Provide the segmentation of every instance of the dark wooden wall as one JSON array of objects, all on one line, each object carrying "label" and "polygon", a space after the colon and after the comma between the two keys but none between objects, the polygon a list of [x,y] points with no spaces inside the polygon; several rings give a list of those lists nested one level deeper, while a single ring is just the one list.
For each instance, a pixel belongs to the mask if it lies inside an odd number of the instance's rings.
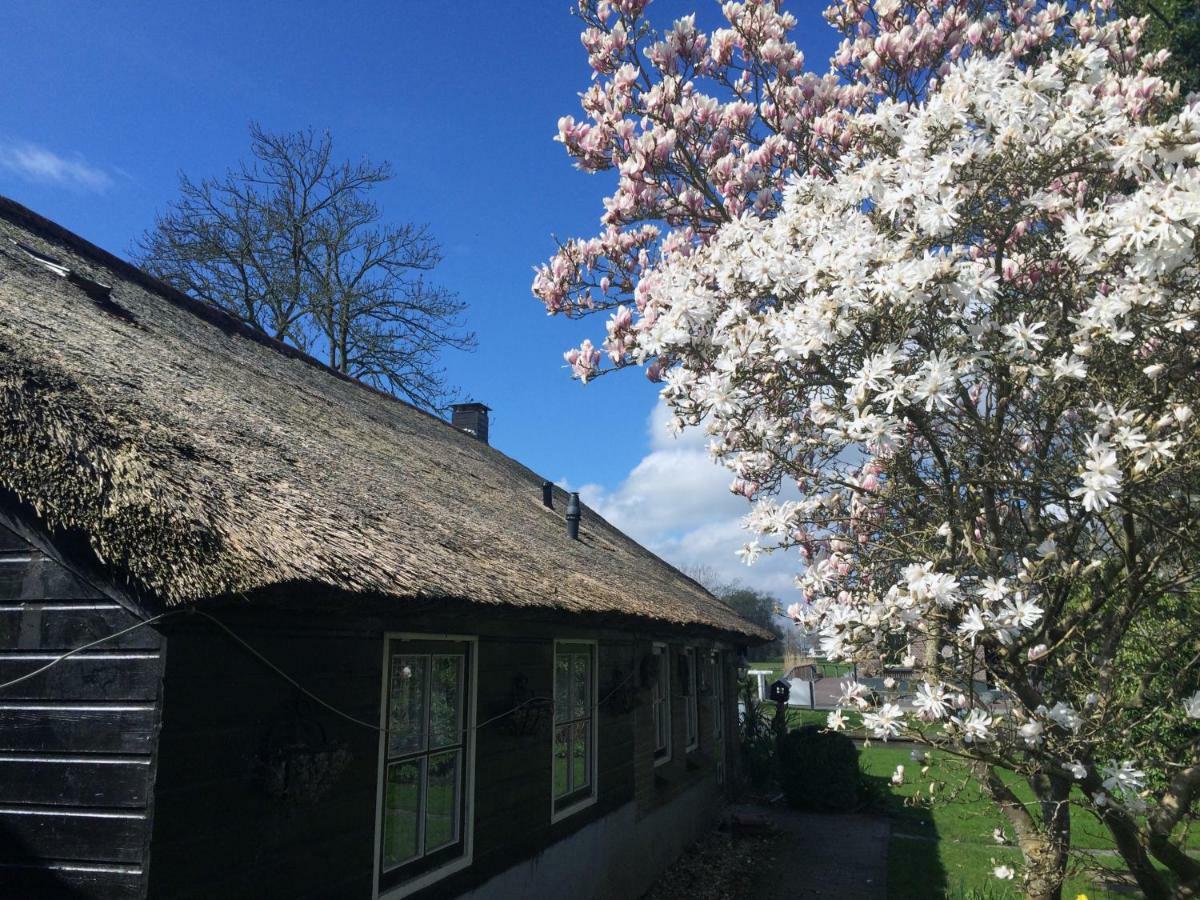
[{"label": "dark wooden wall", "polygon": [[[161,635],[148,625],[61,662],[43,674],[0,690],[0,895],[15,897],[135,897],[144,895],[147,850],[152,817],[152,795],[164,644]],[[0,685],[34,670],[62,653],[137,623],[135,616],[0,523]]]},{"label": "dark wooden wall", "polygon": [[[204,618],[184,616],[165,624],[171,650],[166,667],[150,882],[150,895],[173,898],[368,897],[371,891],[378,733],[332,714],[309,699]],[[364,722],[378,723],[382,644],[373,623],[358,623],[351,617],[261,614],[248,610],[218,612],[222,621],[308,689]]]},{"label": "dark wooden wall", "polygon": [[[655,765],[654,750],[655,734],[648,687],[631,723],[635,730],[634,761],[638,814],[645,816],[699,782],[716,779],[717,763],[724,761],[728,770],[730,755],[730,733],[729,710],[737,704],[731,694],[725,702],[726,722],[720,740],[716,737],[714,725],[718,707],[712,690],[715,681],[708,663],[709,645],[683,642],[676,639],[667,641],[671,671],[671,756],[667,762]],[[700,672],[697,678],[698,746],[692,750],[687,749],[686,722],[686,698],[679,669],[679,658],[685,646],[696,646]],[[651,652],[652,641],[646,640],[635,645],[639,657]],[[727,654],[725,686],[729,694],[734,681]],[[728,789],[730,773],[726,771],[726,785]]]},{"label": "dark wooden wall", "polygon": [[[205,619],[183,615],[164,625],[172,651],[167,660],[150,878],[151,895],[178,897],[368,897],[372,887],[379,740],[377,731],[338,716],[309,699]],[[504,712],[526,697],[552,697],[553,639],[597,638],[599,698],[621,687],[598,712],[598,803],[557,822],[551,823],[551,724],[549,714],[502,718],[476,732],[474,862],[470,868],[443,879],[414,897],[455,897],[637,798],[647,811],[715,773],[710,696],[701,696],[701,750],[684,753],[683,698],[673,698],[676,759],[652,773],[648,794],[638,797],[638,771],[652,753],[652,735],[639,724],[649,711],[649,687],[641,682],[638,665],[651,640],[622,631],[523,620],[507,611],[474,610],[467,615],[325,614],[227,608],[214,614],[251,645],[317,695],[348,714],[376,726],[379,720],[384,631],[478,635],[478,723]]]}]

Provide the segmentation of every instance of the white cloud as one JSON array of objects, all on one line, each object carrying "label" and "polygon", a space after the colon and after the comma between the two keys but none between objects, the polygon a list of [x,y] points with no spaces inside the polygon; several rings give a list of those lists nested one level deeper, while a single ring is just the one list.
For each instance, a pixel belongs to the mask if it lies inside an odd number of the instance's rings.
[{"label": "white cloud", "polygon": [[739,583],[775,594],[786,605],[796,599],[793,579],[800,563],[797,554],[779,553],[763,555],[753,566],[746,567],[734,554],[751,536],[740,527],[740,520],[750,509],[743,497],[730,493],[731,472],[708,457],[705,434],[699,429],[687,429],[677,437],[668,430],[669,415],[664,404],[659,402],[649,416],[649,451],[614,490],[595,483],[577,487],[583,501],[624,532],[679,568],[689,569],[704,565],[721,581]]},{"label": "white cloud", "polygon": [[70,157],[61,155],[52,150],[29,142],[0,140],[0,168],[24,180],[39,183],[57,185],[73,189],[102,193],[113,185],[113,178],[108,172],[89,163],[77,153]]}]

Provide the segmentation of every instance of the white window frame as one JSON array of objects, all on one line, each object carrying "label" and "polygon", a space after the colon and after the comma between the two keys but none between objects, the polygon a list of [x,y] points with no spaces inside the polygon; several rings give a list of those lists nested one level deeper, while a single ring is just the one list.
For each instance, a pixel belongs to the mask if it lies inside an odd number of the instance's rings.
[{"label": "white window frame", "polygon": [[[598,717],[597,713],[599,654],[598,641],[591,639],[578,639],[563,638],[554,640],[554,650],[552,680],[557,677],[557,662],[558,648],[560,644],[575,645],[586,645],[592,648],[591,657],[592,661],[590,725],[591,739],[588,749],[589,759],[590,792],[588,796],[560,810],[556,810],[556,801],[553,778],[555,717],[551,715],[551,824],[560,821],[596,803],[598,796]],[[556,686],[552,683],[552,698],[557,696]]]},{"label": "white window frame", "polygon": [[[652,689],[651,707],[654,730],[654,765],[659,766],[670,762],[672,755],[672,743],[670,649],[667,644],[655,642],[652,646],[652,654],[660,659],[657,665],[657,676]],[[665,747],[660,748],[658,744],[658,716],[660,707],[666,720],[665,734],[666,738]],[[661,701],[654,695],[661,688],[662,697]]]},{"label": "white window frame", "polygon": [[714,673],[713,677],[714,707],[714,738],[718,743],[723,740],[724,734],[727,702],[725,694],[726,679],[724,665],[724,656],[722,650],[714,650],[711,657]]},{"label": "white window frame", "polygon": [[713,710],[714,719],[713,732],[715,754],[717,758],[716,771],[716,780],[719,787],[725,784],[725,762],[726,748],[724,739],[727,704],[725,693],[726,688],[725,659],[723,651],[715,648],[710,657],[713,673],[712,686],[714,699]]},{"label": "white window frame", "polygon": [[[373,881],[372,896],[381,900],[398,900],[471,865],[473,861],[473,846],[477,695],[477,680],[479,661],[477,636],[402,632],[384,632],[383,639],[379,738]],[[383,816],[386,781],[390,651],[393,640],[464,642],[471,644],[468,682],[466,686],[467,712],[463,727],[467,729],[463,785],[464,794],[463,821],[463,854],[438,868],[421,874],[380,894]]]},{"label": "white window frame", "polygon": [[685,698],[685,730],[686,740],[685,751],[690,753],[699,749],[700,745],[698,655],[695,647],[684,647],[683,652],[683,658],[687,660],[688,670],[687,682],[684,686],[688,692]]}]

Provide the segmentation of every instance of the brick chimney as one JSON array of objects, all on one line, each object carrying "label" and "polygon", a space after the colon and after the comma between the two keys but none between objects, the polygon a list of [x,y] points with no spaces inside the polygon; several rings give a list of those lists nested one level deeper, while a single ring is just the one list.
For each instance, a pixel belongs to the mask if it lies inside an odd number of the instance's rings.
[{"label": "brick chimney", "polygon": [[489,407],[481,403],[471,402],[451,405],[452,413],[451,424],[455,427],[472,435],[485,444],[488,444]]}]

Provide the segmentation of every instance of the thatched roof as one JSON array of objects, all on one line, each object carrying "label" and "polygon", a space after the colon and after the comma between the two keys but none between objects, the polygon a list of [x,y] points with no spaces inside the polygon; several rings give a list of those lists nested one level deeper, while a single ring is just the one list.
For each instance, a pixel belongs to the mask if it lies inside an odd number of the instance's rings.
[{"label": "thatched roof", "polygon": [[[345,378],[230,317],[191,300],[11,201],[0,199],[0,486],[34,508],[46,528],[82,534],[98,558],[132,590],[169,606],[257,592],[293,582],[327,587],[340,595],[404,599],[454,598],[475,603],[623,615],[765,637],[699,586],[585,508],[578,542],[566,537],[563,518],[566,496],[556,489],[555,511],[542,506],[541,477],[499,452],[418,409]],[[58,261],[71,275],[54,271],[17,244]],[[108,300],[91,282],[112,286]]]}]

